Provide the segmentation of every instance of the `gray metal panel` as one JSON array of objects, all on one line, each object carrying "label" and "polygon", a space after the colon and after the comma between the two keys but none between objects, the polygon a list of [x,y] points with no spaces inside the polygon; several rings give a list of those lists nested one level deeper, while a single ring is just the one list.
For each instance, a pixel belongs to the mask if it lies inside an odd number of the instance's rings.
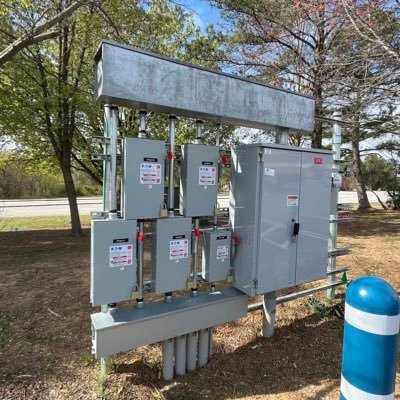
[{"label": "gray metal panel", "polygon": [[121,352],[195,331],[239,319],[247,314],[247,296],[232,288],[226,288],[212,293],[200,293],[198,297],[183,297],[177,298],[171,303],[160,302],[147,304],[143,309],[132,308],[119,310],[113,316],[108,313],[91,314],[93,341],[93,349],[97,358],[108,356]]},{"label": "gray metal panel", "polygon": [[298,239],[296,275],[296,284],[302,283],[324,278],[326,274],[328,247],[329,221],[331,194],[332,155],[320,154],[302,153],[302,163],[300,193],[300,202],[299,217],[300,227]]},{"label": "gray metal panel", "polygon": [[[91,302],[93,306],[111,303],[131,299],[133,285],[136,283],[136,249],[137,225],[136,220],[93,220],[91,224]],[[128,254],[132,255],[131,262],[126,258]],[[127,246],[132,246],[129,250]],[[119,257],[123,257],[118,261]]]},{"label": "gray metal panel", "polygon": [[245,149],[251,147],[261,148],[259,147],[274,149],[280,149],[289,151],[300,152],[305,152],[323,154],[333,154],[333,152],[329,150],[325,150],[313,148],[303,147],[291,146],[279,144],[271,143],[250,143],[252,144],[248,144],[242,145],[237,147],[237,149]]},{"label": "gray metal panel", "polygon": [[192,236],[191,234],[192,222],[191,218],[175,217],[176,218],[157,219],[154,225],[153,246],[152,269],[152,276],[155,281],[155,290],[157,294],[169,292],[187,288],[187,279],[190,272],[191,244]]},{"label": "gray metal panel", "polygon": [[180,214],[188,217],[203,216],[209,216],[214,214],[215,205],[217,201],[218,185],[218,169],[219,147],[200,144],[187,144],[182,147],[180,185]]},{"label": "gray metal panel", "polygon": [[255,296],[255,289],[252,284],[255,278],[256,264],[256,247],[259,206],[259,174],[260,170],[258,157],[259,149],[256,147],[246,148],[232,149],[231,177],[230,202],[229,207],[230,223],[233,230],[233,234],[241,237],[241,242],[237,247],[233,260],[234,274],[234,286],[250,296]]},{"label": "gray metal panel", "polygon": [[158,55],[141,51],[132,47],[103,41],[95,57],[95,96],[97,101],[107,103],[196,118],[212,120],[258,128],[272,128],[281,127],[301,131],[312,131],[314,124],[314,99],[257,82],[165,58]]},{"label": "gray metal panel", "polygon": [[[165,149],[165,143],[161,141],[138,138],[124,138],[123,177],[124,188],[123,195],[123,215],[125,219],[150,219],[159,217],[161,205],[164,201]],[[156,170],[159,176],[152,176]]]},{"label": "gray metal panel", "polygon": [[228,230],[223,230],[219,230],[207,231],[203,232],[202,264],[202,278],[209,282],[214,282],[227,279],[228,272],[230,268],[231,256],[231,232]]},{"label": "gray metal panel", "polygon": [[[258,283],[257,294],[261,294],[295,285],[296,253],[296,243],[293,236],[294,221],[298,221],[298,200],[300,184],[301,153],[287,150],[271,148],[263,148],[264,152],[261,176],[262,187],[260,205],[259,231],[258,236],[257,277]],[[287,196],[297,196],[297,200],[289,200]]]}]

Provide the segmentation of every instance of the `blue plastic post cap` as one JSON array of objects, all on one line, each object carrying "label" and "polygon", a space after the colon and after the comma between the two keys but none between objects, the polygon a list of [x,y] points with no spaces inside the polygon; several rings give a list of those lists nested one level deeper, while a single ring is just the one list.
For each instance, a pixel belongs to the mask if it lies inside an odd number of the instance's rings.
[{"label": "blue plastic post cap", "polygon": [[383,315],[394,316],[400,314],[400,304],[399,297],[395,289],[386,281],[380,278],[372,276],[364,276],[353,281],[348,287],[346,295],[346,302],[350,305],[358,309],[369,313]]}]

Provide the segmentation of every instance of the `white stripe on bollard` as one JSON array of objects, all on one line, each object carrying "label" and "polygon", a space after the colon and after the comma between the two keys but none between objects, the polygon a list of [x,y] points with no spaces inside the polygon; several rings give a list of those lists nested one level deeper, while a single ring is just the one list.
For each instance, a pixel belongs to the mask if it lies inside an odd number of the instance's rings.
[{"label": "white stripe on bollard", "polygon": [[340,389],[343,396],[348,400],[394,400],[395,393],[387,395],[379,395],[368,393],[357,388],[351,384],[345,379],[343,375],[341,375],[341,384]]},{"label": "white stripe on bollard", "polygon": [[377,314],[373,314],[362,311],[353,307],[346,302],[345,305],[345,320],[351,325],[356,328],[369,333],[380,335],[395,335],[399,333],[400,315],[392,316],[381,315]]}]

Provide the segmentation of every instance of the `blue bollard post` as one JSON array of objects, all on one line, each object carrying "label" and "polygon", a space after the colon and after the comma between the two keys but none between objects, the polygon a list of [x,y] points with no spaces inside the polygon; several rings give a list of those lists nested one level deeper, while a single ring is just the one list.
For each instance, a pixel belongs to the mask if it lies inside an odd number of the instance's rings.
[{"label": "blue bollard post", "polygon": [[346,294],[345,317],[340,400],[393,400],[395,395],[397,344],[400,320],[400,304],[398,295],[391,285],[378,277],[361,277],[350,284]]}]

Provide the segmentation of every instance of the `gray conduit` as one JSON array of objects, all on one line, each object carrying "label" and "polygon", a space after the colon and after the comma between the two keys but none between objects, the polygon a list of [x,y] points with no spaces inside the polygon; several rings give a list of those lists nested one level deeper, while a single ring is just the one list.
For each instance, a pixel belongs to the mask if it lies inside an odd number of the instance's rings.
[{"label": "gray conduit", "polygon": [[174,376],[174,365],[173,361],[174,349],[174,341],[172,338],[167,340],[163,341],[162,346],[162,371],[163,379],[166,380],[172,380]]},{"label": "gray conduit", "polygon": [[198,353],[198,367],[202,367],[207,364],[208,360],[209,344],[209,330],[210,329],[206,328],[205,329],[201,329],[199,332]]},{"label": "gray conduit", "polygon": [[198,334],[197,332],[192,332],[187,335],[187,343],[186,341],[187,349],[187,355],[186,364],[187,370],[188,372],[192,371],[196,369],[197,359]]},{"label": "gray conduit", "polygon": [[184,375],[186,372],[186,335],[181,335],[175,339],[175,371],[176,375]]}]

